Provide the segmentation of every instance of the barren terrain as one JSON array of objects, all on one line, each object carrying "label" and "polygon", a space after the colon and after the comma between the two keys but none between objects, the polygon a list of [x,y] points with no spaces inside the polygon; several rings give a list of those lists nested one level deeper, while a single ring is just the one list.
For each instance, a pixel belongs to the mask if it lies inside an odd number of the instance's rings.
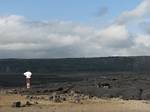
[{"label": "barren terrain", "polygon": [[[106,58],[90,58],[68,59],[28,59],[4,59],[0,60],[0,112],[150,112],[150,61],[150,57],[110,57]],[[32,74],[33,73],[31,81],[31,89],[25,89],[26,83],[25,76],[24,78],[23,74],[27,70],[31,70]],[[22,103],[19,107],[13,106],[18,102]]]},{"label": "barren terrain", "polygon": [[[61,103],[57,103],[45,100],[35,100],[29,101],[33,103],[33,105],[29,106],[22,107],[16,108],[18,107],[12,107],[12,102],[17,101],[21,101],[22,105],[25,104],[26,101],[28,101],[28,99],[26,99],[26,96],[10,94],[9,95],[3,94],[1,94],[0,99],[0,112],[38,112],[150,112],[150,102],[142,100],[143,101],[129,100],[127,101],[119,99],[94,99],[82,101],[82,103],[75,103],[67,101]],[[39,104],[34,104],[34,102],[37,101],[38,103]],[[47,97],[46,95],[45,97]]]}]

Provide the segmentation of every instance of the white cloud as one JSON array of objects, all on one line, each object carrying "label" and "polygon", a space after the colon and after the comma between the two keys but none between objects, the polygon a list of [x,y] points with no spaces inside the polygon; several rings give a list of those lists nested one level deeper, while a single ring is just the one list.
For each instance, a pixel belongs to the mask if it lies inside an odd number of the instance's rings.
[{"label": "white cloud", "polygon": [[[82,55],[82,50],[83,50],[81,46],[86,47],[84,46],[88,46],[89,41],[88,43],[89,38],[91,38],[95,31],[90,27],[84,26],[79,24],[75,24],[71,22],[56,21],[54,22],[44,22],[40,21],[38,22],[30,21],[22,17],[14,15],[9,16],[1,17],[0,18],[0,50],[4,53],[0,56],[11,54],[10,55],[6,57],[11,57],[12,52],[20,53],[17,55],[25,57],[24,56],[28,55],[28,57],[38,57],[37,55],[38,53],[40,58],[42,53],[42,57],[63,57],[80,56],[81,53]],[[35,53],[30,53],[32,52],[37,52]],[[26,55],[23,54],[26,52]]]},{"label": "white cloud", "polygon": [[80,42],[80,37],[79,36],[67,35],[59,37],[61,36],[57,34],[50,34],[49,36],[48,34],[48,39],[49,43],[53,45],[54,46],[61,46],[59,47],[63,46],[67,46],[75,44]]},{"label": "white cloud", "polygon": [[98,32],[97,36],[98,36],[97,40],[101,45],[111,47],[116,47],[114,46],[118,47],[121,47],[125,41],[128,41],[129,35],[128,31],[124,25],[110,25],[109,27],[105,28]]},{"label": "white cloud", "polygon": [[139,25],[139,26],[142,30],[144,33],[150,34],[150,19],[148,22],[147,20],[143,22],[143,20]]},{"label": "white cloud", "polygon": [[143,0],[143,3],[142,1],[140,5],[139,5],[134,9],[130,11],[126,11],[124,12],[117,18],[116,23],[120,24],[124,24],[129,22],[130,21],[141,18],[142,17],[146,15],[146,14],[150,14],[150,0]]},{"label": "white cloud", "polygon": [[[140,28],[141,31],[136,34],[129,30],[130,28],[130,24],[125,24],[133,21],[140,19],[142,22],[149,11],[150,1],[148,0],[143,0],[143,2],[133,10],[124,12],[117,18],[116,18],[115,22],[111,24],[106,27],[99,29],[87,25],[76,24],[72,22],[60,21],[52,21],[54,22],[46,21],[48,22],[42,21],[33,21],[29,20],[22,16],[13,15],[0,17],[0,58],[16,57],[17,58],[40,58],[73,57],[80,57],[101,56],[105,56],[128,55],[146,55],[150,54],[150,34],[148,33],[145,34]],[[149,33],[149,27],[144,27],[143,30]],[[137,24],[141,24],[138,21]]]},{"label": "white cloud", "polygon": [[135,43],[135,44],[140,46],[149,47],[150,49],[150,35],[139,35],[138,37],[137,35],[137,39],[136,37],[134,41]]}]

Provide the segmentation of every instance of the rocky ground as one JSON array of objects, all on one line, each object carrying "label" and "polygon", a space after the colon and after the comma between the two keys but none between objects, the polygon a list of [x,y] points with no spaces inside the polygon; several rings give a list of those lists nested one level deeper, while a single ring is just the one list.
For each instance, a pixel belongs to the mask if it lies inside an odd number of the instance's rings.
[{"label": "rocky ground", "polygon": [[[51,93],[55,92],[58,94],[63,94],[67,93],[71,91],[82,94],[87,95],[90,97],[94,97],[95,96],[101,98],[119,98],[127,100],[149,100],[150,98],[150,74],[148,73],[130,73],[124,72],[118,73],[120,72],[105,73],[93,72],[91,73],[68,73],[60,74],[40,75],[35,75],[32,79],[32,89],[28,90],[22,88],[25,85],[25,79],[18,78],[22,76],[18,75],[20,76],[14,78],[7,75],[6,74],[4,78],[1,74],[0,83],[1,88],[12,88],[17,87],[17,89],[13,90],[22,94],[39,94],[37,95],[43,94],[47,95],[48,94],[53,94]],[[19,83],[22,86],[22,87],[19,87]]]},{"label": "rocky ground", "polygon": [[[55,98],[53,99],[51,95],[26,95],[16,94],[4,93],[7,91],[1,91],[0,98],[0,112],[149,112],[150,110],[150,102],[148,101],[140,100],[123,100],[114,98],[112,99],[100,99],[96,97],[90,98],[89,97],[78,94],[72,93],[66,94],[65,99],[57,100]],[[84,99],[77,100],[74,95],[79,95],[79,98],[83,98]],[[55,96],[56,98],[56,94],[52,96]],[[18,103],[19,101],[19,105]]]},{"label": "rocky ground", "polygon": [[[98,111],[105,112],[150,112],[150,101],[149,103],[150,95],[150,78],[149,73],[122,73],[117,72],[113,73],[86,73],[70,75],[69,74],[53,75],[44,75],[46,76],[40,75],[32,78],[32,88],[27,90],[24,86],[20,87],[14,85],[18,84],[19,78],[9,79],[8,75],[4,77],[1,77],[0,82],[1,85],[0,90],[0,112],[58,112],[100,112]],[[5,82],[9,80],[9,84]],[[55,82],[51,82],[52,79]]]}]

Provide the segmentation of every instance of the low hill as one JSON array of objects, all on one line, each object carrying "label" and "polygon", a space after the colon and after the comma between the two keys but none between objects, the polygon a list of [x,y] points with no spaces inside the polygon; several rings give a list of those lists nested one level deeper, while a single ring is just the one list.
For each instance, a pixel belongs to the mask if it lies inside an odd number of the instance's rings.
[{"label": "low hill", "polygon": [[140,56],[138,57],[110,57],[92,58],[74,58],[56,59],[0,59],[0,73],[21,73],[27,70],[31,70],[33,72],[38,73],[42,73],[61,72],[79,72],[84,71],[82,72],[89,71],[108,72],[150,72],[150,56]]}]

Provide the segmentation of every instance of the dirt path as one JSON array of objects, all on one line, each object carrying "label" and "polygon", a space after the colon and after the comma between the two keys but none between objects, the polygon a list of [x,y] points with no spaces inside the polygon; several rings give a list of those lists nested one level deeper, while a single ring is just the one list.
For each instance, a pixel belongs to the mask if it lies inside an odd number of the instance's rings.
[{"label": "dirt path", "polygon": [[11,106],[12,102],[16,101],[20,101],[23,103],[24,103],[28,100],[24,97],[26,96],[16,95],[0,95],[0,112],[150,112],[150,102],[146,101],[134,101],[136,100],[125,101],[117,99],[113,99],[105,100],[100,99],[88,101],[83,101],[82,104],[77,104],[69,102],[59,103],[55,103],[43,100],[38,100],[38,104],[27,107],[16,108],[12,107]]}]

